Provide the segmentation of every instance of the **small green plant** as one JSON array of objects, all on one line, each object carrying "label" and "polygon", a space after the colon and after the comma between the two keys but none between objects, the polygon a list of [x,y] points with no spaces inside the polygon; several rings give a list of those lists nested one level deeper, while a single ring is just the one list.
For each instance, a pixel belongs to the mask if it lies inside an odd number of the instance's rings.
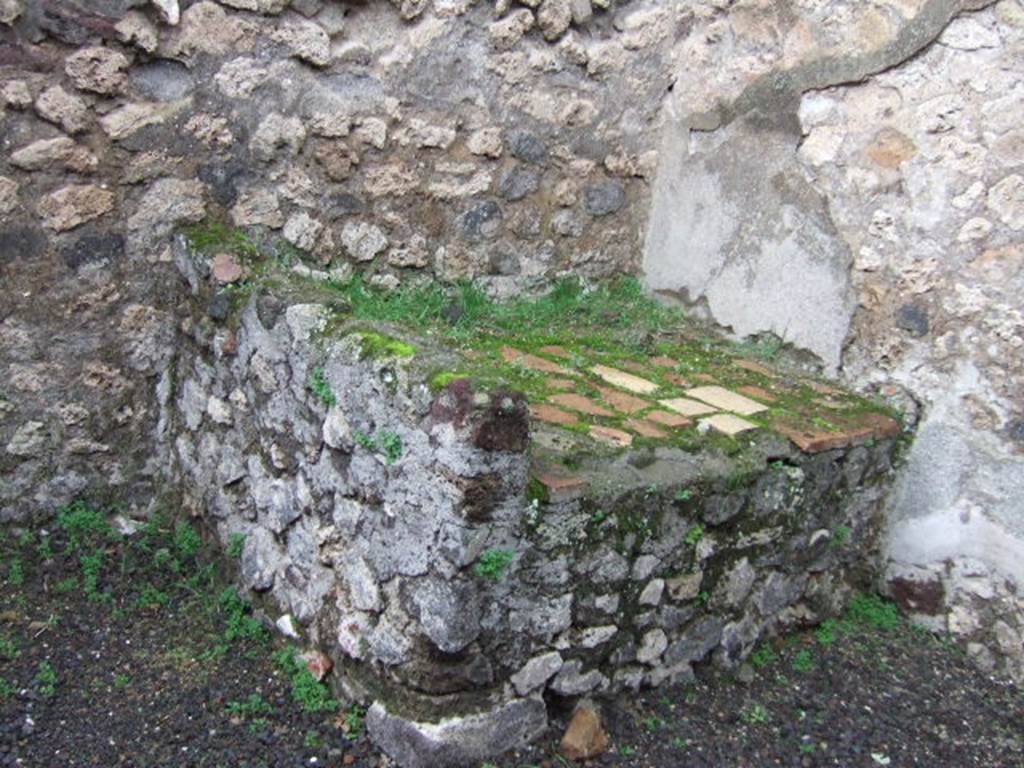
[{"label": "small green plant", "polygon": [[770,665],[778,660],[778,656],[774,650],[769,646],[763,646],[750,655],[751,664],[756,668],[760,669]]},{"label": "small green plant", "polygon": [[852,530],[849,526],[841,525],[836,528],[833,532],[832,540],[830,546],[834,549],[841,549],[847,544],[850,539],[852,534]]},{"label": "small green plant", "polygon": [[514,560],[516,555],[514,550],[491,549],[481,555],[474,569],[474,573],[479,577],[494,582],[500,582],[503,578],[506,570]]},{"label": "small green plant", "polygon": [[78,559],[82,570],[83,590],[90,601],[103,601],[107,596],[99,591],[99,579],[105,561],[106,553],[104,549],[98,549],[88,555],[83,555]]},{"label": "small green plant", "polygon": [[273,709],[271,705],[258,693],[252,693],[243,701],[239,701],[235,700],[227,702],[225,706],[225,712],[231,716],[248,718],[257,715],[262,715],[271,713]]},{"label": "small green plant", "polygon": [[38,686],[40,694],[45,697],[49,698],[55,695],[58,678],[57,673],[49,661],[44,661],[39,664],[35,680]]},{"label": "small green plant", "polygon": [[792,661],[792,669],[799,673],[810,673],[814,668],[813,653],[808,649],[803,649],[796,653]]},{"label": "small green plant", "polygon": [[124,689],[130,686],[132,682],[131,676],[125,673],[118,673],[115,677],[113,683],[115,688],[120,689]]},{"label": "small green plant", "polygon": [[385,456],[388,465],[396,463],[402,456],[404,452],[403,440],[399,434],[389,431],[383,431],[378,437],[378,442]]},{"label": "small green plant", "polygon": [[689,740],[683,737],[676,736],[673,740],[672,745],[674,749],[679,750],[684,750],[688,749],[690,744]]},{"label": "small green plant", "polygon": [[178,521],[174,527],[173,541],[174,547],[181,557],[192,558],[199,552],[202,544],[202,540],[199,534],[191,524],[186,521]]},{"label": "small green plant", "polygon": [[344,727],[349,738],[354,740],[360,738],[365,731],[365,723],[366,709],[356,704],[352,704],[346,713]]},{"label": "small green plant", "polygon": [[6,660],[14,660],[20,656],[20,650],[16,641],[10,637],[4,636],[0,636],[0,657]]},{"label": "small green plant", "polygon": [[255,718],[250,721],[248,727],[249,732],[253,734],[260,734],[266,732],[269,727],[269,721],[265,718]]},{"label": "small green plant", "polygon": [[75,591],[78,587],[78,581],[76,577],[69,577],[58,581],[54,585],[55,591],[60,594],[67,594]]},{"label": "small green plant", "polygon": [[68,550],[74,552],[86,543],[94,543],[104,539],[116,540],[119,536],[106,519],[105,515],[100,511],[91,507],[82,501],[77,501],[59,510],[56,523],[68,534]]},{"label": "small green plant", "polygon": [[330,697],[328,689],[323,683],[319,682],[303,661],[299,658],[297,650],[293,647],[286,647],[274,655],[274,659],[279,668],[291,679],[293,699],[298,703],[305,712],[313,714],[328,712],[335,712],[339,706],[338,702]]},{"label": "small green plant", "polygon": [[840,623],[834,619],[828,619],[820,625],[814,633],[818,643],[826,647],[835,643],[839,636],[841,630]]},{"label": "small green plant", "polygon": [[53,559],[54,554],[51,540],[49,536],[42,536],[36,548],[38,556],[44,561],[48,561]]},{"label": "small green plant", "polygon": [[10,683],[4,678],[0,677],[0,700],[6,699],[17,693],[17,688]]},{"label": "small green plant", "polygon": [[377,444],[373,437],[368,433],[363,430],[357,429],[353,431],[353,439],[357,445],[358,445],[369,451],[377,451]]},{"label": "small green plant", "polygon": [[25,580],[24,568],[22,560],[18,557],[13,557],[8,566],[7,580],[10,585],[15,586],[19,586],[23,584]]},{"label": "small green plant", "polygon": [[228,556],[234,559],[240,558],[243,552],[246,539],[245,534],[239,533],[232,533],[226,550]]},{"label": "small green plant", "polygon": [[223,636],[226,643],[231,643],[238,639],[263,641],[268,638],[267,632],[260,622],[251,616],[251,606],[239,596],[235,588],[231,586],[224,589],[218,597],[218,602],[221,613],[224,617],[227,625]]},{"label": "small green plant", "polygon": [[684,540],[685,544],[689,546],[694,547],[701,541],[705,533],[704,527],[698,523],[689,530]]},{"label": "small green plant", "polygon": [[770,711],[763,705],[759,704],[755,704],[741,712],[741,719],[749,725],[755,725],[767,723],[771,718]]},{"label": "small green plant", "polygon": [[710,599],[710,595],[707,591],[703,590],[697,594],[697,601],[703,605],[707,605]]},{"label": "small green plant", "polygon": [[852,599],[847,612],[849,619],[860,626],[883,631],[888,631],[896,629],[902,625],[903,621],[896,604],[885,600],[875,595],[860,595]]},{"label": "small green plant", "polygon": [[636,754],[636,748],[632,746],[628,745],[624,745],[620,748],[619,752],[622,757],[631,757]]},{"label": "small green plant", "polygon": [[664,721],[659,718],[651,715],[643,720],[643,726],[645,731],[652,733],[661,729],[664,725]]},{"label": "small green plant", "polygon": [[315,730],[310,730],[305,733],[303,742],[305,747],[309,749],[322,749],[325,745],[325,741],[319,732]]},{"label": "small green plant", "polygon": [[692,490],[688,488],[684,488],[676,491],[674,495],[674,499],[679,502],[685,502],[689,501],[693,498],[694,494]]},{"label": "small green plant", "polygon": [[325,372],[321,366],[313,370],[308,387],[320,400],[326,407],[333,407],[337,405],[337,399],[327,380]]},{"label": "small green plant", "polygon": [[164,607],[170,604],[171,598],[169,594],[160,590],[151,584],[146,584],[143,588],[136,602],[137,606],[141,608],[155,608]]}]

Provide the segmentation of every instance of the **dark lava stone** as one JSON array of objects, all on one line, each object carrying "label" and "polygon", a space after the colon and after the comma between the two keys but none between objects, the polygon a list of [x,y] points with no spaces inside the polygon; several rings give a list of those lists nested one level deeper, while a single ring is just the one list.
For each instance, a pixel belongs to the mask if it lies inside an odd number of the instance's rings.
[{"label": "dark lava stone", "polygon": [[896,318],[896,326],[907,331],[914,337],[923,337],[929,333],[930,325],[927,309],[919,305],[908,303],[899,308]]},{"label": "dark lava stone", "polygon": [[548,150],[544,142],[535,135],[527,131],[517,130],[509,133],[507,139],[511,154],[522,161],[538,165],[543,165],[547,163],[549,156]]},{"label": "dark lava stone", "polygon": [[19,226],[15,226],[0,230],[0,262],[26,261],[40,258],[46,253],[47,239],[44,233],[38,228]]},{"label": "dark lava stone", "polygon": [[125,243],[123,235],[114,233],[89,233],[81,236],[62,250],[61,254],[67,266],[76,271],[87,264],[105,261],[113,261],[123,256]]},{"label": "dark lava stone", "polygon": [[230,306],[230,300],[228,296],[225,292],[221,291],[215,294],[207,309],[207,314],[214,320],[219,322],[225,320],[229,314]]},{"label": "dark lava stone", "polygon": [[500,228],[502,213],[498,204],[493,201],[484,201],[471,208],[459,217],[459,225],[465,238],[471,240],[488,239],[497,235]]},{"label": "dark lava stone", "polygon": [[613,181],[606,181],[594,184],[586,188],[584,195],[584,201],[586,209],[592,216],[599,217],[615,213],[624,207],[626,200],[625,190],[619,182]]}]

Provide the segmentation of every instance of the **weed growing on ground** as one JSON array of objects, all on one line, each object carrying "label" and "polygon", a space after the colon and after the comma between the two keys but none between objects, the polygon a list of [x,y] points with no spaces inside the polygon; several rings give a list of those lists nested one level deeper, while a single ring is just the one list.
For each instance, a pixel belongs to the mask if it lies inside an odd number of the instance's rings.
[{"label": "weed growing on ground", "polygon": [[20,656],[20,650],[16,641],[8,636],[0,636],[0,657],[6,660],[14,660]]},{"label": "weed growing on ground", "polygon": [[365,725],[366,709],[356,704],[352,704],[347,711],[344,722],[344,728],[348,736],[353,739],[358,739],[365,733]]},{"label": "weed growing on ground", "polygon": [[796,653],[792,661],[792,669],[799,673],[810,673],[814,668],[813,653],[808,649],[803,649]]},{"label": "weed growing on ground", "polygon": [[5,679],[0,676],[0,700],[4,700],[17,693],[17,688]]},{"label": "weed growing on ground", "polygon": [[741,718],[747,725],[757,725],[767,723],[771,718],[770,711],[763,705],[759,704],[755,704],[742,711]]},{"label": "weed growing on ground", "polygon": [[114,679],[113,684],[116,689],[124,689],[130,686],[132,682],[131,676],[125,673],[118,673]]},{"label": "weed growing on ground", "polygon": [[478,577],[498,583],[502,580],[507,569],[515,559],[516,554],[513,550],[492,549],[481,555],[473,571]]},{"label": "weed growing on ground", "polygon": [[44,661],[39,664],[35,680],[41,695],[47,698],[53,697],[56,693],[56,689],[58,678],[56,671],[49,661]]},{"label": "weed growing on ground", "polygon": [[774,663],[778,660],[778,654],[769,646],[763,646],[750,655],[750,659],[753,666],[760,669]]},{"label": "weed growing on ground", "polygon": [[269,714],[273,712],[273,707],[258,693],[252,693],[243,701],[232,700],[225,704],[225,712],[232,716],[248,718],[258,715]]},{"label": "weed growing on ground", "polygon": [[841,525],[836,528],[833,532],[832,540],[830,546],[834,549],[842,549],[850,539],[852,534],[852,530],[849,526]]},{"label": "weed growing on ground", "polygon": [[293,698],[301,707],[305,711],[312,714],[337,711],[339,703],[331,697],[327,688],[323,683],[319,682],[299,656],[296,647],[289,646],[274,654],[274,660],[277,665],[291,680]]}]

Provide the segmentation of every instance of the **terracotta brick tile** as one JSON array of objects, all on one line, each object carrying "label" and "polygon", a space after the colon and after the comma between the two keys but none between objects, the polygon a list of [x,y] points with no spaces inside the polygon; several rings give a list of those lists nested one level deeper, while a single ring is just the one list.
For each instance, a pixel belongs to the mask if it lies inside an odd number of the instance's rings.
[{"label": "terracotta brick tile", "polygon": [[576,415],[547,404],[532,404],[530,408],[531,417],[544,422],[557,425],[572,425],[580,423]]},{"label": "terracotta brick tile", "polygon": [[705,373],[696,373],[693,378],[696,380],[704,383],[713,384],[717,383],[717,379],[713,376],[709,374]]},{"label": "terracotta brick tile", "polygon": [[508,363],[517,364],[529,369],[561,376],[575,376],[573,372],[551,361],[521,351],[505,345],[501,351],[502,358]]},{"label": "terracotta brick tile", "polygon": [[693,422],[691,419],[680,414],[658,410],[650,413],[645,416],[645,420],[672,428],[680,428],[692,426]]},{"label": "terracotta brick tile", "polygon": [[706,386],[687,390],[685,394],[690,398],[702,401],[714,406],[718,409],[746,416],[765,411],[767,407],[762,404],[719,386]]},{"label": "terracotta brick tile", "polygon": [[736,367],[769,377],[774,377],[775,373],[770,369],[763,365],[754,361],[745,359],[736,359],[733,363]]},{"label": "terracotta brick tile", "polygon": [[797,425],[782,419],[772,422],[773,429],[788,438],[806,453],[816,453],[863,443],[873,438],[890,438],[900,434],[900,426],[898,422],[882,414],[865,414],[860,420],[860,425],[835,431],[830,431],[804,426]]},{"label": "terracotta brick tile", "polygon": [[675,368],[678,363],[674,359],[664,356],[657,356],[649,359],[649,363],[659,367],[668,368]]},{"label": "terracotta brick tile", "polygon": [[842,395],[843,393],[839,390],[833,387],[817,381],[807,379],[803,381],[804,384],[819,394],[826,395]]},{"label": "terracotta brick tile", "polygon": [[668,433],[652,422],[642,419],[632,419],[627,422],[627,426],[636,433],[644,437],[655,439],[663,439],[669,437]]},{"label": "terracotta brick tile", "polygon": [[647,401],[617,390],[602,387],[598,387],[603,400],[609,404],[618,411],[628,414],[633,414],[643,410],[651,406],[651,403]]},{"label": "terracotta brick tile", "polygon": [[554,395],[548,398],[548,402],[583,413],[590,415],[608,417],[615,415],[587,397],[574,393],[566,393]]},{"label": "terracotta brick tile", "polygon": [[633,437],[629,433],[613,428],[596,425],[592,425],[589,430],[591,437],[599,441],[618,447],[629,447],[633,441]]},{"label": "terracotta brick tile", "polygon": [[677,386],[684,388],[688,388],[692,386],[692,382],[688,379],[676,373],[665,374],[665,379]]},{"label": "terracotta brick tile", "polygon": [[548,389],[557,391],[560,390],[570,390],[575,389],[577,383],[569,379],[561,378],[550,378],[545,380],[545,384]]},{"label": "terracotta brick tile", "polygon": [[777,401],[777,397],[765,389],[755,386],[748,385],[748,386],[739,387],[737,391],[749,397],[768,403],[773,403]]},{"label": "terracotta brick tile", "polygon": [[569,350],[559,345],[547,345],[539,348],[537,351],[544,354],[565,359],[570,359],[573,353]]},{"label": "terracotta brick tile", "polygon": [[658,389],[658,385],[652,382],[617,369],[598,365],[591,369],[593,373],[615,386],[628,390],[637,394],[650,394]]}]

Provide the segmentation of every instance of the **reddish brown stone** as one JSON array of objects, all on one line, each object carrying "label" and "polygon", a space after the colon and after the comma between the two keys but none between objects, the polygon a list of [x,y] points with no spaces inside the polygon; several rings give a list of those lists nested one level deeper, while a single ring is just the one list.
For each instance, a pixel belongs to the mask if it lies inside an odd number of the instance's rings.
[{"label": "reddish brown stone", "polygon": [[591,759],[597,757],[607,751],[610,745],[610,739],[603,727],[600,715],[593,707],[582,706],[576,711],[560,743],[559,750],[565,758],[575,761]]},{"label": "reddish brown stone", "polygon": [[238,340],[237,335],[232,331],[228,331],[225,336],[221,339],[220,346],[220,351],[223,356],[236,356],[238,349]]},{"label": "reddish brown stone", "polygon": [[618,366],[624,369],[640,374],[649,375],[649,372],[647,368],[644,364],[634,361],[624,361]]},{"label": "reddish brown stone", "polygon": [[561,376],[574,376],[573,372],[553,362],[537,356],[526,353],[506,345],[501,351],[502,358],[508,363],[517,364],[529,369]]},{"label": "reddish brown stone", "polygon": [[717,379],[713,376],[709,374],[705,373],[699,373],[694,375],[694,379],[701,382],[706,383],[712,384],[717,383]]},{"label": "reddish brown stone", "polygon": [[603,400],[619,411],[628,414],[633,414],[650,407],[651,403],[639,398],[620,391],[602,387],[598,387]]},{"label": "reddish brown stone", "polygon": [[657,356],[649,359],[649,362],[655,366],[667,368],[675,368],[678,363],[674,359],[664,356]]},{"label": "reddish brown stone", "polygon": [[627,426],[636,433],[644,437],[655,439],[663,439],[669,437],[669,434],[653,423],[643,419],[632,419],[627,422]]},{"label": "reddish brown stone", "polygon": [[692,426],[693,420],[682,415],[661,410],[657,410],[646,415],[645,420],[672,428],[680,428]]},{"label": "reddish brown stone", "polygon": [[230,284],[240,281],[244,275],[244,268],[238,263],[233,254],[225,252],[216,255],[212,264],[212,272],[214,279],[223,284]]},{"label": "reddish brown stone", "polygon": [[313,650],[303,653],[302,658],[311,674],[315,677],[317,681],[323,681],[333,668],[333,663],[331,659],[319,650]]},{"label": "reddish brown stone", "polygon": [[688,379],[680,375],[673,373],[665,374],[665,379],[676,386],[684,388],[689,388],[692,386],[692,382]]},{"label": "reddish brown stone", "polygon": [[473,441],[476,446],[486,451],[521,452],[527,448],[529,440],[529,408],[524,394],[516,392],[499,392],[492,394],[490,406],[477,416],[477,421],[473,435]]},{"label": "reddish brown stone", "polygon": [[550,405],[541,403],[543,404],[534,404],[530,406],[530,412],[532,417],[540,421],[557,425],[572,425],[580,423],[576,415]]},{"label": "reddish brown stone", "polygon": [[768,391],[756,386],[751,386],[738,387],[738,391],[747,396],[764,402],[771,403],[778,401],[776,397]]},{"label": "reddish brown stone", "polygon": [[572,357],[572,352],[561,346],[555,345],[547,345],[539,348],[537,351],[544,354],[564,359],[568,359]]},{"label": "reddish brown stone", "polygon": [[756,373],[769,377],[774,377],[775,373],[765,366],[757,362],[745,359],[738,359],[734,361],[734,365],[739,368]]},{"label": "reddish brown stone", "polygon": [[629,447],[633,441],[633,437],[629,433],[613,428],[596,425],[592,425],[589,430],[591,437],[599,441],[618,447]]},{"label": "reddish brown stone", "polygon": [[939,615],[945,611],[945,589],[940,579],[921,581],[903,578],[895,578],[889,580],[888,584],[894,601],[907,612]]},{"label": "reddish brown stone", "polygon": [[569,475],[545,469],[536,469],[532,475],[533,479],[542,485],[551,501],[565,501],[577,498],[585,493],[589,484],[585,478],[574,475]]},{"label": "reddish brown stone", "polygon": [[819,394],[826,395],[842,395],[841,391],[828,385],[812,380],[805,380],[803,383],[810,388]]},{"label": "reddish brown stone", "polygon": [[615,415],[592,400],[584,396],[573,393],[566,393],[554,395],[548,398],[549,402],[589,415],[607,417]]}]

